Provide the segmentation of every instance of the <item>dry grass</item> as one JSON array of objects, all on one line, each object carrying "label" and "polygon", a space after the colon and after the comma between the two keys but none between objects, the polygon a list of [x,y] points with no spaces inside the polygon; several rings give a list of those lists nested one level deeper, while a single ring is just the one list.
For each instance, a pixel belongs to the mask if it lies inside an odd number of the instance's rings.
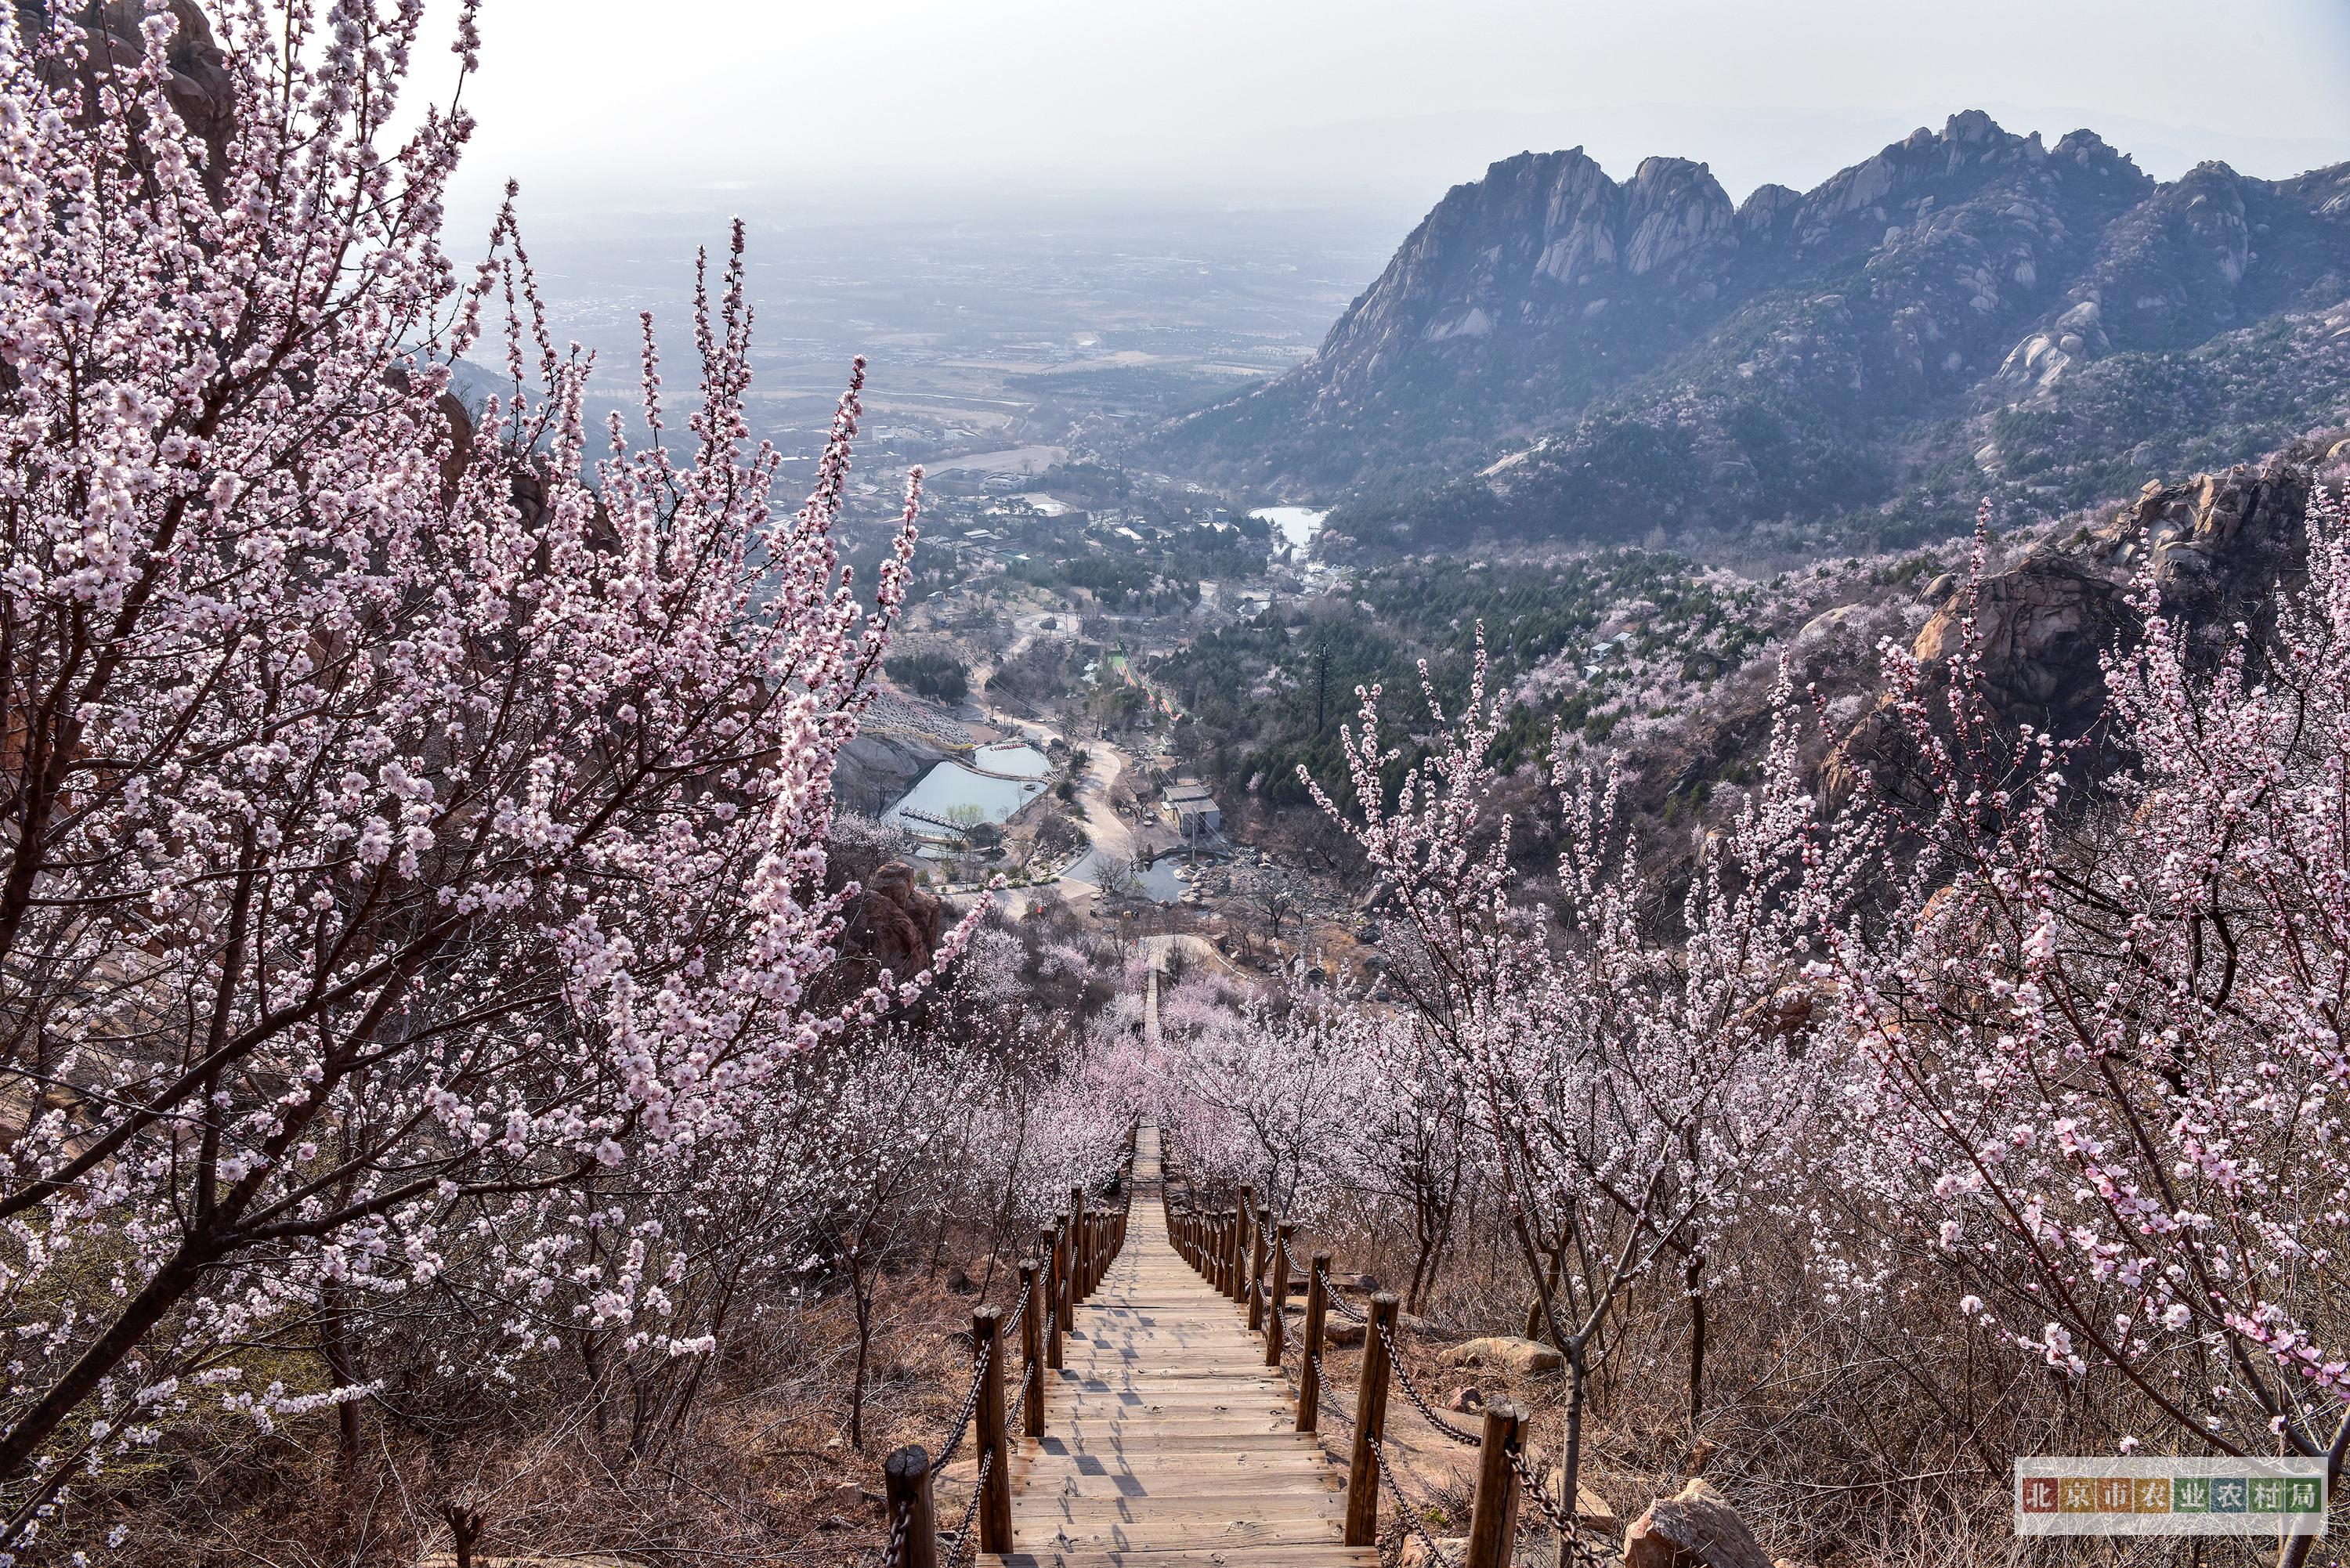
[{"label": "dry grass", "polygon": [[[937,1271],[910,1268],[887,1282],[869,1376],[862,1450],[848,1440],[848,1397],[857,1339],[845,1297],[778,1317],[736,1342],[681,1434],[661,1448],[632,1458],[626,1449],[627,1411],[609,1409],[600,1429],[563,1367],[549,1366],[547,1386],[517,1391],[512,1405],[461,1437],[434,1441],[372,1416],[365,1421],[366,1451],[351,1475],[338,1478],[333,1417],[292,1423],[272,1438],[169,1456],[130,1490],[99,1502],[76,1521],[78,1535],[101,1536],[117,1522],[130,1528],[125,1549],[103,1561],[147,1568],[351,1568],[446,1562],[452,1538],[440,1511],[458,1499],[484,1516],[475,1563],[511,1558],[616,1568],[710,1568],[726,1564],[829,1565],[875,1561],[883,1542],[881,1461],[904,1442],[936,1449],[968,1384],[970,1313],[982,1297],[944,1288],[957,1261],[950,1255]],[[986,1300],[1007,1308],[1016,1276],[998,1268]],[[964,1490],[942,1480],[938,1494],[942,1517],[958,1518]],[[984,1262],[965,1262],[972,1279],[985,1275]]]},{"label": "dry grass", "polygon": [[[1711,1303],[1705,1410],[1691,1420],[1687,1380],[1688,1305],[1675,1292],[1635,1293],[1614,1351],[1596,1377],[1585,1434],[1583,1486],[1613,1509],[1618,1529],[1700,1474],[1728,1495],[1772,1557],[1820,1568],[2249,1568],[2274,1562],[2275,1542],[2252,1540],[2019,1541],[2012,1531],[2006,1454],[2113,1452],[2111,1437],[2083,1395],[2039,1374],[1966,1363],[1965,1341],[1928,1308],[1878,1321],[1823,1305],[1792,1250],[1742,1259]],[[1418,1386],[1452,1423],[1473,1430],[1480,1417],[1444,1409],[1454,1392],[1473,1383],[1487,1403],[1507,1399],[1530,1414],[1534,1458],[1544,1473],[1555,1464],[1564,1428],[1565,1387],[1557,1374],[1522,1376],[1443,1366],[1440,1353],[1463,1338],[1520,1332],[1527,1306],[1520,1276],[1491,1241],[1457,1246],[1417,1328],[1399,1335],[1399,1348]],[[1431,1430],[1397,1389],[1388,1399],[1388,1452],[1435,1535],[1465,1532],[1473,1475],[1469,1453]],[[1411,1260],[1365,1237],[1318,1236],[1344,1273],[1366,1271],[1383,1283],[1408,1278]],[[1520,1561],[1549,1564],[1556,1549],[1531,1509],[1521,1509]],[[1352,1411],[1360,1353],[1335,1350],[1324,1357],[1344,1408]],[[1325,1448],[1343,1459],[1348,1439],[1345,1423],[1325,1418]],[[1388,1521],[1390,1548],[1402,1539],[1402,1521]],[[2321,1547],[2312,1564],[2346,1561]]]}]

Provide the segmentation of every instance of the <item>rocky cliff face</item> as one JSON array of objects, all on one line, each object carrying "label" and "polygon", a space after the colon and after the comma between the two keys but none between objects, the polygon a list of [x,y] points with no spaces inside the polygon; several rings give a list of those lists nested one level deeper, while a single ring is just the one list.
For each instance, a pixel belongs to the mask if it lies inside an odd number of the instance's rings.
[{"label": "rocky cliff face", "polygon": [[[2251,180],[2213,163],[2162,187],[2087,130],[2046,146],[1970,111],[1892,145],[1806,193],[1766,185],[1735,206],[1702,165],[1659,157],[1618,184],[1579,151],[1511,158],[1446,195],[1299,371],[1158,432],[1149,450],[1165,461],[1301,493],[1356,489],[1347,531],[1408,545],[1440,530],[1623,537],[1777,524],[1834,542],[1960,524],[1986,485],[2054,514],[2132,489],[2159,468],[2238,459],[2335,417],[2350,360],[2350,165],[2279,182]],[[1429,473],[1478,477],[1438,493],[1419,493]]]},{"label": "rocky cliff face", "polygon": [[[193,0],[170,0],[165,6],[177,29],[166,55],[172,71],[164,85],[169,101],[189,130],[204,142],[210,155],[204,170],[205,181],[216,199],[221,193],[225,151],[236,104],[224,57],[214,41],[207,17]],[[149,12],[143,0],[103,0],[72,8],[70,16],[89,33],[88,82],[94,89],[98,72],[132,67],[143,57],[142,25]],[[29,39],[45,32],[59,0],[16,0],[16,23],[21,36]]]},{"label": "rocky cliff face", "polygon": [[903,861],[890,860],[871,873],[851,908],[844,934],[853,967],[860,962],[875,976],[885,971],[900,984],[928,970],[941,935],[942,906],[939,898],[918,886],[912,867]]},{"label": "rocky cliff face", "polygon": [[[2140,572],[2148,573],[2167,615],[2218,638],[2240,623],[2262,631],[2278,589],[2304,577],[2307,543],[2304,523],[2314,478],[2308,464],[2283,455],[2173,484],[2151,483],[2107,521],[2034,552],[2009,569],[1985,578],[1975,591],[1985,696],[2007,719],[2063,734],[2080,734],[2104,704],[2103,654],[2132,639],[2139,628],[2127,598]],[[1913,654],[1927,665],[1942,664],[1960,651],[1969,597],[1953,584],[1915,640]]]},{"label": "rocky cliff face", "polygon": [[1607,292],[1643,296],[1664,317],[1700,317],[1720,289],[1717,279],[1734,244],[1737,216],[1726,193],[1703,165],[1662,158],[1646,161],[1631,181],[1619,186],[1579,150],[1546,155],[1525,154],[1494,165],[1482,183],[1456,187],[1407,242],[1380,280],[1343,316],[1308,372],[1317,396],[1336,409],[1380,398],[1391,384],[1437,362],[1519,358],[1544,339],[1604,337],[1583,327],[1607,310]]},{"label": "rocky cliff face", "polygon": [[[2190,656],[2214,660],[2244,627],[2257,641],[2272,631],[2278,592],[2306,581],[2307,511],[2321,459],[2314,451],[2291,452],[2173,483],[2152,483],[2103,520],[2042,545],[1970,587],[1948,576],[1928,587],[1934,611],[1917,635],[1911,650],[1939,688],[1965,648],[1970,608],[1974,617],[1981,697],[2006,724],[2093,742],[2081,763],[2092,774],[2123,759],[2106,753],[2094,732],[2107,701],[2103,657],[2131,646],[2144,628],[2131,595],[2143,573],[2158,593],[2163,613],[2185,628]],[[1900,772],[1913,764],[1905,732],[1882,704],[1850,731],[1825,763],[1825,781],[1833,796],[1849,792],[1857,769]]]}]

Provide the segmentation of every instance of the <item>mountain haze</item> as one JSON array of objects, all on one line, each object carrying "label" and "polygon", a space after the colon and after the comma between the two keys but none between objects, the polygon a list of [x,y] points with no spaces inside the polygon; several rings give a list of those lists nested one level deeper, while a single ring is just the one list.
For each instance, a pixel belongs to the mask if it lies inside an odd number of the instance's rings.
[{"label": "mountain haze", "polygon": [[1619,183],[1579,151],[1511,157],[1449,192],[1337,322],[1315,357],[1291,374],[1159,429],[1145,451],[1165,463],[1288,493],[1346,497],[1339,524],[1365,540],[1409,545],[1482,530],[1512,536],[1610,539],[1722,534],[1791,546],[1899,540],[1956,525],[1985,490],[2045,511],[2084,504],[2182,468],[2241,461],[2347,412],[2340,389],[2350,364],[2350,165],[2267,182],[2209,162],[2164,185],[2086,130],[2048,146],[1970,110],[1893,144],[1806,192],[1768,184],[1735,204],[1704,165],[1659,156]]}]

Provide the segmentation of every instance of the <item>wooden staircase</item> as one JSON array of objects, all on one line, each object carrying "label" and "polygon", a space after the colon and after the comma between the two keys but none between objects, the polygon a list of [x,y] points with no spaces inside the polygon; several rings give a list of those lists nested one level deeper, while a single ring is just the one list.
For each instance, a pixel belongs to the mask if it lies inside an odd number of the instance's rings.
[{"label": "wooden staircase", "polygon": [[1045,1436],[1014,1449],[1011,1552],[979,1554],[978,1562],[1011,1568],[1197,1568],[1268,1564],[1309,1568],[1378,1568],[1374,1548],[1343,1546],[1344,1480],[1311,1435],[1296,1433],[1294,1397],[1279,1368],[1266,1366],[1262,1345],[1245,1331],[1243,1310],[1211,1289],[1172,1249],[1158,1196],[1161,1172],[1158,1128],[1146,1125],[1137,1132],[1129,1227],[1122,1251],[1073,1316],[1061,1370],[1045,1372]]}]

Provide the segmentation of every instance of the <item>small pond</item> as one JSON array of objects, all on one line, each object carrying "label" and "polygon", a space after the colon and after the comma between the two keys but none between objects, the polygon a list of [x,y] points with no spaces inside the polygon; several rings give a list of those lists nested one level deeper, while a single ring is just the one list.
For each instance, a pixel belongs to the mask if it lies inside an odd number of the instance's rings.
[{"label": "small pond", "polygon": [[1051,773],[1051,764],[1045,753],[1034,746],[1022,742],[1000,742],[976,747],[972,757],[972,765],[981,772],[1023,779],[1043,779]]},{"label": "small pond", "polygon": [[1328,515],[1327,510],[1300,506],[1276,506],[1255,510],[1251,515],[1270,524],[1284,543],[1295,548],[1302,548],[1309,545],[1321,530]]},{"label": "small pond", "polygon": [[1010,818],[1043,789],[1042,782],[987,775],[950,761],[939,763],[903,797],[885,813],[882,820],[920,836],[931,836],[981,822],[1000,824]]}]

